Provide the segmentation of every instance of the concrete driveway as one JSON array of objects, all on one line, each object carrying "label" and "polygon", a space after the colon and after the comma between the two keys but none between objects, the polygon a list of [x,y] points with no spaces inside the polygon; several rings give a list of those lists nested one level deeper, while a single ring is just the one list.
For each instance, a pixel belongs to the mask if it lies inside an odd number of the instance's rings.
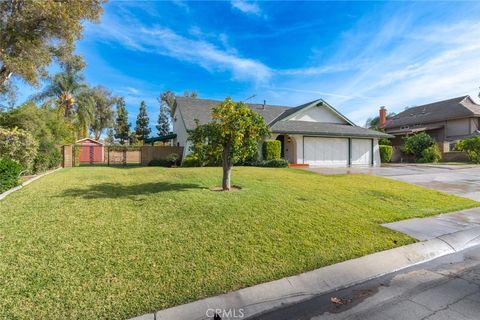
[{"label": "concrete driveway", "polygon": [[480,202],[480,165],[444,165],[440,164],[436,165],[408,164],[410,165],[392,164],[387,166],[368,168],[309,168],[308,170],[319,173],[326,174],[352,174],[361,173],[387,177],[393,179],[410,183],[469,198]]}]

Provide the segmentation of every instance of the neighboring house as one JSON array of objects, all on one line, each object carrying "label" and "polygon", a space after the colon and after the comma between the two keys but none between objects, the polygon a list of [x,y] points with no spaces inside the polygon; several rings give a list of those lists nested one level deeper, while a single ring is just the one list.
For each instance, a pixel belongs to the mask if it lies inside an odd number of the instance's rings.
[{"label": "neighboring house", "polygon": [[104,160],[104,145],[100,142],[89,138],[85,138],[80,140],[76,141],[76,145],[79,147],[80,155],[80,163],[102,163]]},{"label": "neighboring house", "polygon": [[[247,104],[247,106],[264,117],[265,121],[271,128],[272,134],[271,139],[276,139],[282,142],[282,155],[292,164],[303,164],[323,166],[376,166],[380,165],[378,138],[394,138],[384,133],[363,128],[356,125],[322,99],[319,99],[294,108],[261,104]],[[173,131],[174,135],[173,144],[184,147],[184,156],[190,152],[188,137],[188,132],[195,129],[197,119],[199,124],[204,124],[211,121],[211,109],[223,101],[181,97],[176,97],[176,102],[173,109]]]},{"label": "neighboring house", "polygon": [[383,106],[380,110],[380,126],[386,133],[396,136],[392,141],[394,148],[393,162],[402,160],[402,155],[400,151],[400,147],[403,143],[403,137],[420,132],[425,132],[434,138],[439,145],[443,153],[449,152],[457,141],[480,134],[479,128],[480,106],[476,103],[468,96],[459,97],[410,108],[386,120],[386,110]]}]

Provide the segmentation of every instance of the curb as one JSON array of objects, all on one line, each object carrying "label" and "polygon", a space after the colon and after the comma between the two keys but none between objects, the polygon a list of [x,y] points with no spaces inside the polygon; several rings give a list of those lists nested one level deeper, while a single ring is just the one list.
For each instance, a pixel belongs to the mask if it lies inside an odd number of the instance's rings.
[{"label": "curb", "polygon": [[40,175],[33,177],[28,180],[24,182],[18,186],[8,190],[3,193],[0,194],[0,200],[2,200],[9,195],[21,189],[34,181],[39,179],[50,174],[60,170],[62,169],[61,167],[44,173]]},{"label": "curb", "polygon": [[358,258],[342,262],[297,275],[257,285],[221,295],[200,300],[136,317],[129,320],[211,320],[216,308],[223,320],[232,319],[244,319],[285,305],[302,301],[314,296],[364,282],[371,279],[469,248],[480,244],[480,227],[477,227],[441,236],[433,239],[379,252]]}]

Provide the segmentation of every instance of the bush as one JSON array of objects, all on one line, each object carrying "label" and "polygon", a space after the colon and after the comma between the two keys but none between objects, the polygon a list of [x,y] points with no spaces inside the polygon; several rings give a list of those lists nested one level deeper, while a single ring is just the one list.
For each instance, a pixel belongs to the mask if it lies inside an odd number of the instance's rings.
[{"label": "bush", "polygon": [[280,167],[288,167],[288,161],[284,159],[274,159],[270,160],[265,160],[259,161],[255,163],[255,166],[262,167],[275,167],[279,168]]},{"label": "bush", "polygon": [[455,147],[455,150],[460,151],[464,151],[472,162],[478,164],[480,163],[480,137],[473,137],[457,142],[457,143]]},{"label": "bush", "polygon": [[182,167],[201,167],[202,165],[198,158],[191,154],[189,155],[187,155],[183,160],[181,164]]},{"label": "bush", "polygon": [[383,163],[387,163],[391,161],[392,160],[393,148],[392,146],[388,145],[379,145],[379,149],[381,161]]},{"label": "bush", "polygon": [[278,140],[267,140],[263,142],[262,152],[263,158],[263,160],[269,161],[268,160],[280,159],[281,155],[281,142]]},{"label": "bush", "polygon": [[422,154],[424,150],[433,146],[436,145],[435,140],[429,135],[423,132],[418,134],[417,134],[404,138],[404,143],[402,147],[402,151],[408,154],[414,155],[417,161],[422,160]]},{"label": "bush", "polygon": [[387,138],[383,138],[379,139],[379,145],[382,145],[391,146],[392,144],[391,140]]},{"label": "bush", "polygon": [[439,148],[437,144],[435,144],[423,150],[421,158],[420,157],[419,162],[426,163],[434,163],[438,162],[441,158],[441,153]]},{"label": "bush", "polygon": [[10,189],[18,185],[18,179],[22,169],[21,165],[17,162],[8,158],[4,157],[0,159],[0,193]]},{"label": "bush", "polygon": [[61,163],[62,159],[62,155],[60,151],[53,143],[46,141],[41,141],[39,149],[37,155],[35,159],[33,168],[35,173],[43,172],[48,170],[57,168]]},{"label": "bush", "polygon": [[171,167],[178,166],[180,161],[180,156],[176,153],[171,153],[173,154],[169,154],[166,158],[167,163],[168,162]]},{"label": "bush", "polygon": [[148,164],[148,166],[157,166],[166,167],[170,167],[170,162],[164,159],[158,159],[156,160],[151,160]]},{"label": "bush", "polygon": [[37,154],[38,144],[31,134],[24,130],[20,129],[10,129],[0,128],[0,157],[6,157],[19,163],[24,171],[30,172],[33,168],[34,160]]}]

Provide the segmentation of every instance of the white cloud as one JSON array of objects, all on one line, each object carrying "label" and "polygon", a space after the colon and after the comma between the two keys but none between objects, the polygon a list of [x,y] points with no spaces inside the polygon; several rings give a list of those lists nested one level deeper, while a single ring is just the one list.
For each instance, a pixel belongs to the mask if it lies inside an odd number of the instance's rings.
[{"label": "white cloud", "polygon": [[259,16],[263,15],[262,14],[260,7],[256,3],[252,2],[248,2],[244,0],[234,0],[232,1],[231,2],[231,6],[236,9],[242,12],[247,14],[251,14]]},{"label": "white cloud", "polygon": [[[231,72],[233,79],[251,81],[255,83],[266,83],[271,77],[273,71],[267,66],[261,62],[256,60],[240,56],[234,48],[223,49],[209,41],[201,39],[194,39],[181,35],[170,29],[159,26],[147,27],[141,24],[137,21],[131,21],[120,23],[114,19],[106,18],[99,28],[93,30],[99,38],[116,43],[135,51],[142,51],[170,57],[178,60],[195,64],[211,72]],[[198,34],[199,30],[194,28],[189,31]],[[222,44],[226,46],[225,37],[221,37]]]}]

